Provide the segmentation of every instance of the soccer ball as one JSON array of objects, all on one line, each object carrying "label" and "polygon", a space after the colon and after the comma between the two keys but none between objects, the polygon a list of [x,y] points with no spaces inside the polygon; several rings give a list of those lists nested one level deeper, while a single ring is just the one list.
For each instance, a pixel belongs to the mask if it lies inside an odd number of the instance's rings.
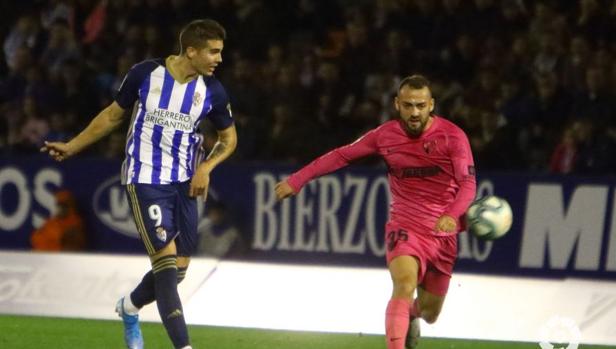
[{"label": "soccer ball", "polygon": [[467,230],[479,239],[486,240],[492,240],[497,239],[505,235],[509,230],[512,224],[512,211],[508,202],[504,199],[493,195],[489,195],[473,202],[467,211],[466,216]]}]

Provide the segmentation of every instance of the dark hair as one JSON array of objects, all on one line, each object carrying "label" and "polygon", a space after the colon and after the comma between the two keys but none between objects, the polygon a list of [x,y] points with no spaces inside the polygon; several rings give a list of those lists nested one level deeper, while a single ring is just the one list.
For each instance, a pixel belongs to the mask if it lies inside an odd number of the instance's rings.
[{"label": "dark hair", "polygon": [[207,44],[207,40],[226,40],[226,31],[217,21],[209,19],[193,20],[181,29],[179,39],[181,52],[184,53],[188,47],[199,49],[205,48]]},{"label": "dark hair", "polygon": [[403,79],[400,83],[399,86],[398,91],[402,89],[404,86],[408,86],[413,89],[421,89],[425,87],[431,88],[430,87],[430,82],[427,78],[422,75],[415,74],[415,75],[408,76]]}]

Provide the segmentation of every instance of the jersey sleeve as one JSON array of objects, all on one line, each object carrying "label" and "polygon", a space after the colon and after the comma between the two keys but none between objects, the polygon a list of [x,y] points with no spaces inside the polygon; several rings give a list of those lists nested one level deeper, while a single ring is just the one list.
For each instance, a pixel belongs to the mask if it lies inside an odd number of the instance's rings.
[{"label": "jersey sleeve", "polygon": [[222,130],[227,128],[233,124],[232,112],[229,98],[222,84],[217,80],[213,80],[209,88],[212,88],[212,107],[207,114],[207,117],[212,123],[217,130]]},{"label": "jersey sleeve", "polygon": [[450,140],[449,147],[449,151],[453,167],[454,174],[454,178],[459,187],[455,200],[450,204],[445,213],[459,220],[468,208],[475,197],[476,191],[476,183],[474,162],[469,142],[465,134],[460,129]]},{"label": "jersey sleeve", "polygon": [[139,90],[147,77],[159,64],[155,61],[144,61],[133,66],[128,72],[121,84],[114,98],[117,103],[124,109],[131,108],[139,97]]},{"label": "jersey sleeve", "polygon": [[373,154],[378,152],[377,143],[379,128],[369,131],[353,143],[337,148],[321,156],[290,176],[287,181],[297,194],[303,186],[311,180],[325,174],[333,172],[347,165],[354,160]]}]

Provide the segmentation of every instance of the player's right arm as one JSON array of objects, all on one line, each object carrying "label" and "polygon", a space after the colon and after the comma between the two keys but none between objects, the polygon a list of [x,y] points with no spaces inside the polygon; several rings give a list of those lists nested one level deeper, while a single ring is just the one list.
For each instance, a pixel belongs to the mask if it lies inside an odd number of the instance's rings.
[{"label": "player's right arm", "polygon": [[294,173],[287,179],[276,184],[275,189],[276,196],[280,200],[299,193],[302,187],[311,180],[344,167],[354,160],[364,157],[368,155],[377,153],[377,140],[379,127],[370,131],[352,143],[335,149],[319,157],[298,171]]},{"label": "player's right arm", "polygon": [[83,131],[67,143],[61,142],[49,142],[45,141],[45,145],[39,151],[48,153],[51,157],[57,161],[62,161],[78,153],[107,135],[121,124],[124,118],[124,109],[118,103],[114,101],[97,115]]},{"label": "player's right arm", "polygon": [[45,142],[45,146],[41,148],[41,152],[47,152],[53,158],[58,161],[64,160],[78,153],[90,145],[107,135],[121,124],[124,118],[124,111],[132,107],[139,97],[139,91],[146,76],[154,69],[158,66],[157,61],[149,60],[134,65],[128,72],[118,90],[113,102],[99,113],[81,133],[67,143],[59,142]]},{"label": "player's right arm", "polygon": [[452,134],[448,142],[449,153],[453,169],[454,179],[459,187],[454,200],[447,208],[442,216],[438,219],[435,230],[440,231],[451,232],[460,231],[463,220],[461,219],[473,200],[476,194],[476,183],[474,162],[470,145],[467,137],[462,130],[458,129],[456,133]]}]

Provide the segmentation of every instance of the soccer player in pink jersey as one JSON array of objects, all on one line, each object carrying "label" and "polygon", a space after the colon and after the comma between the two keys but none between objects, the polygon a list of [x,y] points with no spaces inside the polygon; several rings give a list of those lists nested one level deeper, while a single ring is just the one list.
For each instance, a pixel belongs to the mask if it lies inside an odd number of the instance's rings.
[{"label": "soccer player in pink jersey", "polygon": [[[461,129],[446,119],[432,114],[435,104],[427,79],[420,75],[412,75],[401,81],[395,103],[400,118],[385,123],[365,134],[353,143],[337,148],[318,158],[275,186],[275,191],[278,199],[283,199],[298,193],[310,180],[344,167],[354,160],[368,155],[377,154],[383,157],[388,167],[388,175],[391,194],[390,217],[385,227],[386,259],[393,283],[393,292],[386,310],[386,340],[388,349],[415,348],[419,337],[419,318],[431,323],[436,321],[444,303],[457,253],[457,233],[461,231],[462,217],[475,196],[476,188],[474,163],[468,139]],[[413,298],[417,288],[417,298]]]}]

